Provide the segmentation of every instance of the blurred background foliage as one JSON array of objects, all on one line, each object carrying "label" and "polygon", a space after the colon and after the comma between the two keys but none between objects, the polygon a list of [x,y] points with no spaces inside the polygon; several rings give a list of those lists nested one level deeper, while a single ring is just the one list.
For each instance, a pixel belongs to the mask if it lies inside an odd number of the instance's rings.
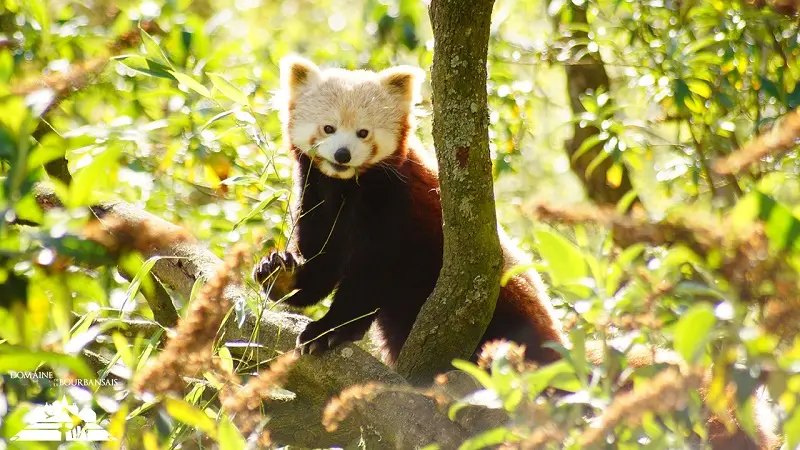
[{"label": "blurred background foliage", "polygon": [[[780,124],[781,117],[800,104],[800,38],[796,19],[737,1],[496,1],[489,54],[490,133],[499,218],[549,280],[557,309],[570,326],[573,340],[614,336],[624,344],[650,342],[679,350],[693,362],[717,361],[716,382],[742,381],[746,395],[768,368],[774,409],[791,447],[800,441],[800,364],[800,342],[794,339],[798,308],[797,285],[800,185],[798,152],[765,158],[736,175],[719,175],[712,168],[713,162]],[[144,0],[1,0],[0,5],[0,210],[0,371],[35,370],[41,360],[64,375],[93,371],[79,355],[91,345],[105,348],[115,364],[94,369],[126,379],[147,360],[158,344],[160,334],[127,339],[94,319],[154,318],[143,296],[156,289],[146,274],[153,262],[130,256],[116,263],[102,247],[80,237],[91,215],[84,206],[121,199],[183,226],[221,257],[233,243],[248,242],[265,250],[285,246],[289,228],[286,189],[291,185],[289,156],[282,148],[279,120],[269,100],[278,83],[277,60],[297,52],[324,66],[379,69],[400,63],[430,68],[433,46],[425,2],[413,0]],[[765,275],[747,295],[725,272],[725,248],[704,253],[678,242],[634,242],[616,247],[604,225],[542,223],[534,212],[537,204],[588,205],[628,179],[635,192],[619,200],[622,211],[633,203],[652,218],[701,217],[712,231],[738,233],[720,223],[764,226],[769,252],[755,257],[780,262],[783,284]],[[577,375],[572,386],[586,396],[543,407],[534,396],[559,376],[499,368],[495,379],[480,377],[495,403],[478,396],[468,400],[513,412],[514,424],[468,445],[522,439],[533,433],[531,417],[548,417],[568,432],[583,427],[577,407],[601,412],[617,390],[604,380],[613,363],[591,376],[576,356],[557,369]],[[1,437],[14,436],[32,403],[52,402],[64,395],[93,409],[136,449],[148,438],[147,423],[126,389],[103,386],[90,396],[85,389],[58,387],[3,375],[0,399]],[[618,447],[637,448],[645,437],[654,448],[682,448],[688,430],[698,431],[698,400],[692,407],[657,423],[651,415],[641,425],[617,433]],[[33,196],[35,183],[50,178],[67,209],[42,211]],[[161,416],[160,445],[175,446],[191,437],[187,427]],[[765,305],[775,299],[790,302],[779,325],[765,319]],[[430,87],[425,84],[420,136],[430,144]],[[248,310],[263,308],[254,288]],[[583,130],[591,130],[570,150],[569,141]],[[324,304],[305,311],[313,317],[324,314]],[[614,317],[630,317],[628,324],[610,323]],[[616,355],[610,360],[624,367],[624,357]],[[588,158],[578,170],[573,163]]]}]

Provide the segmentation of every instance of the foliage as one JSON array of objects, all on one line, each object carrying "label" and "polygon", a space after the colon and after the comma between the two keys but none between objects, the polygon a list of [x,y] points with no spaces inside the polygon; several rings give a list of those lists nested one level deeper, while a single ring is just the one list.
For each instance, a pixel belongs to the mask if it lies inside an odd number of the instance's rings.
[{"label": "foliage", "polygon": [[[633,369],[627,355],[634,345],[654,345],[677,352],[694,368],[713,368],[705,404],[725,418],[730,407],[741,428],[753,432],[751,392],[764,381],[788,449],[800,444],[800,342],[797,338],[800,207],[797,151],[765,159],[734,176],[716,174],[711,163],[780,124],[781,117],[800,105],[800,38],[797,21],[740,1],[574,1],[589,11],[587,51],[600,52],[613,81],[606,91],[585,93],[586,115],[570,117],[563,76],[572,21],[567,2],[499,0],[495,7],[489,58],[490,133],[499,216],[550,283],[555,309],[562,316],[573,345],[561,363],[539,368],[517,363],[509,346],[494,352],[490,371],[461,361],[455,364],[481,382],[483,389],[455,402],[449,411],[454,418],[468,404],[506,411],[511,420],[464,443],[463,448],[481,448],[503,442],[549,442],[552,447],[581,448],[581,438],[625,391],[624,381],[643,388],[668,372],[662,365]],[[86,207],[107,201],[125,200],[185,228],[218,255],[226,255],[233,243],[246,242],[262,250],[285,247],[292,220],[286,213],[291,184],[289,156],[280,148],[281,126],[270,100],[278,81],[277,60],[296,51],[326,65],[379,68],[402,63],[430,67],[433,49],[425,4],[408,0],[346,2],[342,0],[69,1],[6,0],[0,3],[0,378],[0,436],[7,440],[25,426],[21,418],[34,406],[63,398],[93,409],[110,433],[132,448],[166,448],[213,439],[223,448],[241,448],[245,438],[212,398],[220,389],[218,379],[192,382],[182,399],[140,399],[127,390],[132,377],[160,352],[163,329],[150,334],[126,334],[123,320],[154,318],[148,302],[161,287],[149,273],[155,263],[134,252],[114,252],[87,237],[97,212]],[[539,201],[580,204],[585,198],[562,150],[570,124],[576,122],[602,130],[589,142],[604,144],[598,158],[611,158],[630,169],[647,218],[624,229],[616,222],[567,212],[543,218],[533,212]],[[619,424],[608,437],[618,447],[684,448],[692,433],[705,437],[703,401],[689,389],[672,410],[643,409],[637,422]],[[34,187],[49,178],[42,166],[67,159],[72,183],[50,179],[65,208],[40,208]],[[664,240],[639,231],[677,218],[698,218]],[[234,315],[261,314],[266,307],[252,284],[245,305],[233,305]],[[583,353],[584,342],[607,339],[604,364],[590,365]],[[236,365],[226,347],[215,347],[214,354],[246,379],[256,370]],[[25,371],[53,371],[53,379],[23,379],[15,374]],[[88,388],[56,384],[55,380],[98,380]],[[184,318],[190,299],[169,292]],[[430,116],[423,116],[420,134],[429,143]],[[681,373],[670,381],[691,386],[691,373]],[[562,21],[559,33],[552,33],[549,13]],[[325,304],[304,311],[313,318],[325,313]],[[732,399],[724,388],[732,381],[739,387]],[[552,387],[573,393],[553,399]],[[42,448],[17,442],[13,448]]]}]

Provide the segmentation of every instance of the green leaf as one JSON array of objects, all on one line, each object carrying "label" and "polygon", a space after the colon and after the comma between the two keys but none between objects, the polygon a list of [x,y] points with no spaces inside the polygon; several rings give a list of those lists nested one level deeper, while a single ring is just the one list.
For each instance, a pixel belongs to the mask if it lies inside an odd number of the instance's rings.
[{"label": "green leaf", "polygon": [[466,361],[457,359],[452,361],[452,365],[456,368],[465,372],[472,376],[484,387],[488,389],[492,389],[494,388],[492,380],[489,374],[485,371],[473,363]]},{"label": "green leaf", "polygon": [[691,92],[705,99],[707,99],[711,96],[712,92],[711,88],[707,82],[702,80],[695,79],[691,79],[686,81],[687,86]]},{"label": "green leaf", "polygon": [[220,362],[220,366],[231,373],[234,372],[234,364],[232,355],[229,349],[225,346],[221,346],[218,351],[218,355]]},{"label": "green leaf", "polygon": [[211,98],[211,93],[207,88],[190,76],[176,71],[168,71],[179,83],[196,92],[202,96],[206,98]]},{"label": "green leaf", "polygon": [[[156,262],[165,257],[162,256],[153,256],[143,263],[131,282],[126,293],[126,299],[124,303],[133,302],[141,287],[143,280],[147,278]],[[122,314],[124,308],[121,308],[120,314]]]},{"label": "green leaf", "polygon": [[39,140],[40,145],[34,148],[30,154],[27,163],[27,170],[31,171],[56,159],[64,157],[68,146],[64,138],[55,133],[49,133]]},{"label": "green leaf", "polygon": [[602,151],[597,154],[592,160],[587,167],[585,171],[585,177],[590,178],[593,172],[612,154],[606,151]]},{"label": "green leaf", "polygon": [[226,97],[238,104],[244,105],[248,105],[249,103],[247,96],[239,89],[220,75],[215,73],[208,73],[209,77],[216,89]]},{"label": "green leaf", "polygon": [[486,448],[491,448],[500,444],[520,441],[521,437],[515,434],[509,429],[505,427],[499,427],[481,433],[467,440],[458,447],[459,450],[478,450]]},{"label": "green leaf", "polygon": [[704,39],[700,39],[693,42],[685,47],[682,53],[686,55],[692,55],[707,47],[716,43],[717,42],[716,38],[713,36]]},{"label": "green leaf", "polygon": [[80,262],[92,266],[99,266],[113,263],[106,249],[98,243],[84,238],[72,235],[66,235],[56,238],[53,237],[49,234],[41,234],[41,240],[43,245],[53,249],[61,255],[74,258]]},{"label": "green leaf", "polygon": [[499,409],[503,407],[503,403],[496,391],[489,389],[482,389],[471,393],[451,406],[448,412],[448,416],[451,420],[455,420],[459,411],[468,406],[481,406],[490,409]]},{"label": "green leaf", "polygon": [[100,200],[101,192],[106,192],[107,196],[107,190],[99,188],[111,186],[116,179],[116,173],[119,166],[118,160],[122,153],[122,147],[118,145],[113,145],[105,148],[98,154],[92,158],[90,163],[76,172],[73,176],[73,181],[69,187],[69,195],[67,201],[68,205],[73,207],[90,205]]},{"label": "green leaf", "polygon": [[36,21],[39,24],[41,37],[38,37],[45,43],[49,42],[51,34],[51,21],[48,6],[49,2],[42,0],[26,0],[28,1],[21,2]]},{"label": "green leaf", "polygon": [[236,111],[232,110],[227,110],[215,115],[204,124],[200,129],[201,131],[206,129],[207,128],[212,124],[217,121],[234,113]]},{"label": "green leaf", "polygon": [[784,422],[783,429],[786,442],[785,448],[790,449],[795,449],[800,443],[800,408],[795,408],[789,419]]},{"label": "green leaf", "polygon": [[246,216],[234,224],[233,231],[243,223],[248,221],[256,216],[260,214],[270,205],[283,195],[287,191],[283,190],[279,190],[269,197],[260,201]]},{"label": "green leaf", "polygon": [[122,360],[128,367],[132,369],[136,366],[135,359],[128,342],[126,338],[122,334],[118,332],[114,332],[112,335],[112,339],[118,354]]},{"label": "green leaf", "polygon": [[534,233],[535,238],[537,242],[536,248],[547,264],[547,271],[553,284],[559,286],[574,282],[587,276],[588,270],[582,254],[579,248],[571,242],[556,232],[548,230],[541,230]]},{"label": "green leaf", "polygon": [[584,140],[576,151],[572,154],[571,159],[573,162],[576,161],[587,152],[592,149],[596,146],[606,141],[609,135],[605,134],[596,134],[584,139]]},{"label": "green leaf", "polygon": [[542,392],[548,387],[553,387],[570,392],[576,392],[581,389],[581,384],[576,376],[575,371],[571,364],[565,360],[560,360],[556,362],[540,368],[532,372],[525,375],[525,381],[528,386],[528,391],[530,396],[535,396]]},{"label": "green leaf", "polygon": [[175,77],[170,73],[171,71],[170,67],[153,60],[137,55],[121,55],[112,58],[132,70],[138,73],[149,76],[166,79],[175,80]]},{"label": "green leaf", "polygon": [[[109,424],[107,430],[112,437],[118,442],[122,442],[127,427],[129,406],[128,403],[122,403],[117,411],[113,413]],[[110,447],[103,447],[106,448],[122,448],[121,447]]]},{"label": "green leaf", "polygon": [[609,268],[606,277],[606,295],[611,296],[616,292],[620,285],[623,276],[633,262],[635,260],[642,254],[645,249],[644,244],[637,243],[627,248],[617,257]]},{"label": "green leaf", "polygon": [[696,362],[699,356],[703,354],[703,350],[711,332],[717,322],[713,307],[707,303],[700,303],[691,307],[676,324],[674,332],[674,348],[682,357],[687,363],[692,364]]},{"label": "green leaf", "polygon": [[183,400],[168,397],[164,399],[165,407],[170,416],[186,424],[203,432],[209,436],[215,439],[217,438],[217,429],[213,420],[203,411]]},{"label": "green leaf", "polygon": [[220,450],[238,450],[247,448],[247,443],[237,428],[225,417],[220,420],[218,432],[218,442],[220,446]]},{"label": "green leaf", "polygon": [[766,222],[765,231],[770,243],[770,247],[776,251],[791,249],[800,250],[800,218],[794,215],[791,209],[760,191],[754,190],[741,199],[731,212],[731,223],[737,224],[744,223],[750,223],[754,220],[760,220]]},{"label": "green leaf", "polygon": [[67,368],[78,377],[85,380],[96,380],[96,375],[83,360],[77,357],[48,351],[39,351],[19,346],[7,344],[3,344],[0,348],[0,373],[7,373],[11,371],[36,371],[41,365],[46,364],[56,367],[60,367]]},{"label": "green leaf", "polygon": [[585,331],[576,327],[570,333],[570,341],[572,342],[573,346],[568,356],[569,362],[571,363],[577,377],[584,385],[588,384],[588,375],[590,371],[586,358]]},{"label": "green leaf", "polygon": [[[20,402],[17,406],[9,410],[3,419],[2,427],[0,427],[1,434],[0,435],[5,438],[15,435],[30,425],[26,420],[26,416],[34,406],[30,403],[24,402]],[[26,450],[30,447],[14,447],[20,443],[18,442],[14,442],[7,448]],[[40,448],[48,448],[43,446],[41,447],[33,447],[37,450]]]},{"label": "green leaf", "polygon": [[609,185],[615,188],[620,186],[623,178],[624,172],[624,166],[620,163],[615,163],[606,171],[606,180]]},{"label": "green leaf", "polygon": [[624,214],[628,211],[635,200],[639,195],[638,190],[632,189],[625,194],[616,204],[615,209],[619,214]]},{"label": "green leaf", "polygon": [[139,29],[141,34],[143,44],[148,55],[157,62],[174,70],[174,67],[167,57],[165,53],[151,35],[144,30],[140,25]]}]

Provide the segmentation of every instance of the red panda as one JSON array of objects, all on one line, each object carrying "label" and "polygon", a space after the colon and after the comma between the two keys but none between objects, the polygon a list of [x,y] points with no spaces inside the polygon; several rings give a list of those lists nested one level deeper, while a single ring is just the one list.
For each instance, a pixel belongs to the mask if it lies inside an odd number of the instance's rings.
[{"label": "red panda", "polygon": [[[325,317],[310,323],[297,339],[302,353],[321,352],[341,344],[361,340],[375,321],[377,338],[386,362],[393,365],[424,303],[434,288],[442,265],[443,243],[442,219],[437,168],[426,157],[414,133],[413,107],[423,75],[419,69],[401,66],[379,72],[333,69],[321,70],[311,62],[296,56],[281,60],[281,111],[284,134],[295,162],[292,214],[296,222],[288,251],[266,255],[254,268],[254,277],[272,299],[297,307],[313,305],[333,292],[332,303]],[[555,350],[542,345],[549,341],[567,345],[537,272],[515,275],[500,291],[495,312],[480,345],[491,340],[505,339],[526,345],[526,359],[547,364],[561,358]],[[518,264],[519,256],[500,230],[505,268]]]},{"label": "red panda", "polygon": [[[380,72],[333,70],[322,71],[309,61],[294,57],[281,61],[281,73],[284,133],[296,162],[293,216],[297,219],[289,252],[273,252],[256,266],[254,279],[263,284],[276,269],[282,274],[268,293],[275,301],[294,289],[298,290],[283,301],[291,306],[307,306],[318,302],[335,290],[330,309],[322,319],[311,323],[298,339],[303,351],[313,352],[363,338],[373,321],[377,321],[377,337],[388,363],[394,363],[421,308],[436,284],[442,263],[443,243],[441,208],[436,168],[425,156],[415,135],[412,109],[423,73],[413,67],[397,67]],[[527,345],[529,359],[549,363],[559,357],[556,351],[542,346],[546,341],[564,342],[543,290],[532,276],[523,274],[512,279],[501,291],[494,316],[482,340],[507,338]],[[514,265],[510,250],[506,250],[506,265]]]}]

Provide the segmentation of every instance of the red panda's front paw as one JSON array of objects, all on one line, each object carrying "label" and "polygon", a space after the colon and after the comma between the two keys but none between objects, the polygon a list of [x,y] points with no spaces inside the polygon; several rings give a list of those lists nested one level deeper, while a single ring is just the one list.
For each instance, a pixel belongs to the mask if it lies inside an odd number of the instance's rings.
[{"label": "red panda's front paw", "polygon": [[303,332],[298,336],[297,343],[301,354],[312,354],[319,355],[342,344],[361,340],[364,336],[365,332],[359,327],[352,326],[353,324],[342,325],[338,327],[332,328],[317,321],[309,323]]},{"label": "red panda's front paw", "polygon": [[295,287],[295,272],[298,266],[297,262],[291,253],[274,251],[267,256],[263,257],[255,267],[253,273],[253,278],[262,288],[268,295],[271,300],[278,301],[293,291]]}]

